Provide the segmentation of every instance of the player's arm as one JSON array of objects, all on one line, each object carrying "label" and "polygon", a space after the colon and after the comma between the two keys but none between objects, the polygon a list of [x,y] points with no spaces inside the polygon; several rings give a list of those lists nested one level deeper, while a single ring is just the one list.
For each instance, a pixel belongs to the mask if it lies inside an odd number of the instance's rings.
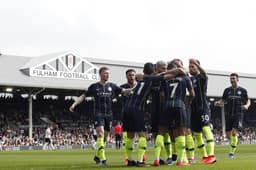
[{"label": "player's arm", "polygon": [[188,83],[191,83],[189,86],[188,90],[189,94],[187,100],[187,104],[190,105],[191,105],[192,102],[195,96],[195,93],[193,87],[192,89],[192,85],[191,81]]},{"label": "player's arm", "polygon": [[195,96],[195,94],[194,89],[190,89],[189,91],[188,89],[188,94],[185,99],[185,103],[186,107],[190,107]]},{"label": "player's arm", "polygon": [[129,95],[131,92],[136,86],[135,86],[131,88],[122,88],[121,93],[121,94],[125,95]]},{"label": "player's arm", "polygon": [[251,104],[251,103],[250,99],[248,99],[245,105],[242,105],[242,109],[243,111],[247,111]]},{"label": "player's arm", "polygon": [[118,97],[120,95],[121,98],[121,95],[129,95],[131,92],[135,87],[135,86],[131,88],[124,88],[117,85],[113,83],[112,82],[112,86],[115,90],[115,93]]},{"label": "player's arm", "polygon": [[215,106],[223,107],[226,99],[228,98],[229,90],[230,89],[226,88],[223,93],[222,98],[214,103]]},{"label": "player's arm", "polygon": [[136,81],[138,81],[143,80],[143,79],[145,75],[141,73],[136,73],[135,77]]},{"label": "player's arm", "polygon": [[199,62],[195,59],[189,59],[189,62],[195,64],[198,68],[200,72],[200,74],[204,76],[205,78],[207,75],[206,71],[202,68]]},{"label": "player's arm", "polygon": [[186,75],[187,74],[185,70],[183,69],[185,68],[174,68],[169,70],[168,70],[165,72],[163,72],[156,75],[160,75],[171,74],[178,75]]},{"label": "player's arm", "polygon": [[86,96],[87,95],[83,94],[79,96],[70,107],[69,110],[69,111],[74,112],[74,110],[76,106],[84,101]]},{"label": "player's arm", "polygon": [[186,71],[182,68],[175,68],[170,70],[169,70],[163,74],[163,78],[166,80],[169,80],[173,78],[178,75],[186,75]]},{"label": "player's arm", "polygon": [[218,106],[223,107],[224,105],[224,100],[222,99],[219,100],[214,103],[215,106]]},{"label": "player's arm", "polygon": [[136,75],[136,80],[143,80],[144,77],[161,76],[165,77],[163,78],[167,80],[168,80],[176,76],[177,75],[185,75],[187,74],[185,70],[182,68],[174,68],[169,70],[168,71],[153,75],[146,75],[138,73]]},{"label": "player's arm", "polygon": [[251,102],[248,96],[247,90],[245,88],[244,91],[245,89],[244,95],[245,93],[244,97],[246,101],[247,100],[245,104],[243,106],[242,104],[242,109],[243,111],[247,111],[251,104]]}]

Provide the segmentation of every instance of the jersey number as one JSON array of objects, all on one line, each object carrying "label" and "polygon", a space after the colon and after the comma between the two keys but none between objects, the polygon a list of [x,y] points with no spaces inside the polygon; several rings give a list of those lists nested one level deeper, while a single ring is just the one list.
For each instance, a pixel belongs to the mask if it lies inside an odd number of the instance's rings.
[{"label": "jersey number", "polygon": [[174,82],[176,83],[172,83],[171,82],[170,87],[172,87],[171,94],[170,98],[173,98],[177,87],[178,86],[178,82]]},{"label": "jersey number", "polygon": [[208,122],[210,120],[209,115],[202,115],[201,118],[202,118],[202,122]]}]

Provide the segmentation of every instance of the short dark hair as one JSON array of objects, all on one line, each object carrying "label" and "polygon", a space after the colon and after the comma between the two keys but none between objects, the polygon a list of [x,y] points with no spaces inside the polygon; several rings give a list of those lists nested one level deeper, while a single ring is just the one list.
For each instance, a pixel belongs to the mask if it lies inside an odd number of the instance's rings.
[{"label": "short dark hair", "polygon": [[232,76],[236,76],[235,77],[239,78],[239,75],[236,73],[232,73],[231,72],[230,77]]},{"label": "short dark hair", "polygon": [[109,68],[105,66],[101,67],[99,70],[99,74],[101,74],[101,72],[105,70],[109,70]]},{"label": "short dark hair", "polygon": [[154,64],[150,62],[148,62],[144,64],[143,73],[146,74],[150,75],[151,74],[154,72]]},{"label": "short dark hair", "polygon": [[171,61],[169,62],[176,65],[176,61],[179,61],[183,67],[183,63],[180,59],[176,58]]},{"label": "short dark hair", "polygon": [[169,62],[167,66],[167,69],[170,70],[174,68],[177,68],[177,65],[175,63],[171,62]]},{"label": "short dark hair", "polygon": [[130,69],[126,70],[126,76],[129,72],[133,72],[135,73],[137,72],[133,69]]}]

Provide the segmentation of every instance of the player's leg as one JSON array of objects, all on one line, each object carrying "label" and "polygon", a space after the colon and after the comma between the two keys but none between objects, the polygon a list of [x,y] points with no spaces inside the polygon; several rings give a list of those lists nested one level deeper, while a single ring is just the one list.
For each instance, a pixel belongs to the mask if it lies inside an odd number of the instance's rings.
[{"label": "player's leg", "polygon": [[171,127],[170,132],[171,141],[172,145],[171,143],[172,149],[172,162],[176,162],[177,160],[177,155],[175,143],[175,137],[173,133],[173,127]]},{"label": "player's leg", "polygon": [[138,143],[138,147],[137,150],[138,148],[137,155],[137,162],[138,160],[137,166],[144,166],[145,164],[144,160],[143,159],[144,156],[146,152],[147,146],[146,132],[144,131],[140,131],[142,132],[138,132],[139,139]]},{"label": "player's leg", "polygon": [[203,138],[202,129],[202,119],[200,115],[196,112],[192,112],[191,115],[191,130],[193,131],[196,143],[197,143],[197,147],[201,153],[202,154],[202,158],[201,162],[204,163],[205,161],[208,157],[208,156],[205,145]]},{"label": "player's leg", "polygon": [[195,163],[195,159],[194,155],[195,151],[195,145],[191,130],[190,127],[191,129],[191,109],[190,107],[186,107],[186,135],[185,133],[186,137],[186,149],[189,163],[191,164]]},{"label": "player's leg", "polygon": [[237,148],[238,142],[239,129],[240,131],[242,128],[242,124],[243,118],[242,113],[238,113],[238,114],[234,116],[231,123],[232,125],[232,129],[230,133],[230,147],[229,158],[234,158],[234,155]]},{"label": "player's leg", "polygon": [[128,156],[126,148],[127,134],[127,133],[125,130],[122,135],[123,150],[124,152],[125,163],[127,166],[128,162]]},{"label": "player's leg", "polygon": [[48,138],[45,138],[45,142],[43,146],[43,150],[46,150],[49,142]]},{"label": "player's leg", "polygon": [[128,162],[127,166],[136,166],[137,164],[133,157],[134,143],[134,139],[135,133],[137,129],[136,128],[136,115],[134,109],[129,109],[125,112],[124,119],[124,130],[127,131],[127,137],[125,145],[126,150],[128,158]]},{"label": "player's leg", "polygon": [[185,134],[182,127],[178,127],[174,129],[175,143],[176,150],[177,154],[177,161],[176,165],[178,166],[182,166],[187,165],[187,164],[183,162],[185,151]]},{"label": "player's leg", "polygon": [[186,145],[185,134],[186,116],[185,109],[181,108],[174,108],[172,113],[174,117],[175,122],[174,127],[174,129],[175,143],[177,155],[177,160],[176,165],[179,166],[183,166],[190,165],[186,162],[188,161],[184,162],[184,160],[186,153],[186,149],[185,151]]},{"label": "player's leg", "polygon": [[163,149],[163,136],[159,134],[159,121],[161,114],[155,110],[152,110],[151,113],[151,122],[152,132],[154,136],[155,141],[154,142],[154,161],[153,165],[155,166],[159,166],[160,165],[159,160],[160,160],[160,156],[163,152],[162,153]]},{"label": "player's leg", "polygon": [[234,155],[237,148],[238,140],[238,133],[239,133],[237,129],[233,128],[229,133],[230,133],[230,147],[229,158],[232,158],[230,159],[234,158]]},{"label": "player's leg", "polygon": [[120,151],[121,147],[121,135],[119,135],[118,148]]},{"label": "player's leg", "polygon": [[97,137],[97,145],[98,147],[97,154],[99,157],[101,161],[106,160],[105,152],[105,148],[104,135],[104,127],[102,126],[98,126],[96,127]]},{"label": "player's leg", "polygon": [[115,144],[117,150],[118,148],[118,143],[117,134],[115,134]]},{"label": "player's leg", "polygon": [[[172,153],[171,142],[170,135],[168,133],[168,128],[164,126],[160,126],[159,129],[159,133],[156,137],[155,144],[155,153],[154,151],[155,157],[153,165],[156,166],[167,164],[172,164]],[[164,159],[165,155],[163,151],[166,150],[167,160]]]},{"label": "player's leg", "polygon": [[128,157],[128,160],[133,160],[132,154],[133,150],[133,144],[134,132],[127,132],[127,136],[126,145],[125,145]]},{"label": "player's leg", "polygon": [[204,161],[208,156],[204,142],[203,137],[203,136],[202,132],[194,132],[195,139],[197,144],[197,147],[201,153],[203,158],[202,157],[202,162],[204,162]]},{"label": "player's leg", "polygon": [[98,148],[96,152],[96,154],[94,158],[94,162],[95,160],[96,164],[99,164],[101,160],[102,164],[102,165],[106,166],[107,165],[105,153],[105,144],[104,139],[107,133],[105,134],[104,126],[106,125],[106,129],[108,127],[107,124],[106,120],[101,118],[96,118],[95,124],[97,136],[97,141],[96,141]]},{"label": "player's leg", "polygon": [[135,111],[136,114],[134,114],[133,121],[133,125],[134,129],[138,134],[139,139],[138,139],[137,156],[137,166],[146,166],[144,159],[144,156],[146,152],[147,146],[147,141],[146,137],[147,135],[145,126],[145,122],[144,119],[145,115],[144,113],[139,111]]},{"label": "player's leg", "polygon": [[170,133],[165,133],[164,138],[164,145],[166,153],[167,158],[166,160],[166,164],[172,164],[172,147],[171,138],[169,134]]},{"label": "player's leg", "polygon": [[135,133],[134,126],[133,127],[134,118],[133,109],[126,109],[124,113],[123,125],[123,129],[125,132],[123,134],[123,138],[125,153],[125,157],[127,160],[127,166],[136,166],[136,162],[133,158],[133,150],[134,148],[133,141]]},{"label": "player's leg", "polygon": [[208,155],[214,155],[214,144],[215,146],[214,141],[214,137],[211,129],[210,126],[204,126],[202,129],[203,132],[205,136],[207,144],[207,151]]},{"label": "player's leg", "polygon": [[194,155],[195,151],[195,145],[194,140],[192,135],[191,130],[190,128],[186,128],[186,147],[188,158],[189,163],[195,163],[195,159]]},{"label": "player's leg", "polygon": [[53,140],[51,139],[50,138],[50,142],[49,147],[50,145],[50,150],[56,151],[55,150],[55,148],[53,144]]},{"label": "player's leg", "polygon": [[[158,131],[158,135],[156,136],[155,147],[155,155],[154,166],[158,166],[166,163],[171,164],[172,162],[172,158],[171,160],[172,154],[171,149],[171,141],[169,133],[170,133],[170,122],[172,122],[172,117],[170,113],[170,110],[166,110],[165,112],[160,112],[159,114]],[[167,157],[167,161],[165,161],[164,156],[165,158],[164,150],[165,149]]]},{"label": "player's leg", "polygon": [[154,166],[158,166],[160,165],[159,160],[160,162],[160,154],[164,144],[163,141],[163,137],[164,139],[163,135],[158,134],[156,137],[155,141],[154,154],[155,158],[154,159]]},{"label": "player's leg", "polygon": [[231,116],[227,114],[225,116],[226,133],[226,137],[230,142],[229,148],[229,152],[228,157],[231,159],[235,158],[234,157],[234,153],[235,153],[238,141],[238,132],[234,131],[234,127],[240,127],[236,125],[240,124],[239,123],[239,120],[236,120],[235,122],[235,117]]},{"label": "player's leg", "polygon": [[215,143],[214,142],[214,137],[211,129],[209,125],[208,126],[204,126],[202,129],[203,132],[205,136],[207,143],[207,148],[208,158],[206,162],[204,163],[211,164],[216,162],[216,158],[214,152]]}]

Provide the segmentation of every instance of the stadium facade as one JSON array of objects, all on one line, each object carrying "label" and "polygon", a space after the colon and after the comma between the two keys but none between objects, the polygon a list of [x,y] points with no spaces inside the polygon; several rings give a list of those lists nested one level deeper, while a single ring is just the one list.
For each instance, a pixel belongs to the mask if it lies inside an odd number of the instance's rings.
[{"label": "stadium facade", "polygon": [[[16,89],[20,87],[27,88],[41,88],[52,89],[75,90],[84,90],[92,83],[96,82],[98,79],[98,68],[102,66],[108,66],[110,69],[110,81],[120,84],[124,83],[126,81],[125,76],[125,69],[132,68],[138,72],[142,72],[143,63],[130,62],[111,60],[109,60],[83,57],[71,52],[64,52],[60,53],[55,53],[36,57],[18,56],[0,54],[0,83],[2,93],[5,87],[12,87]],[[212,70],[207,70],[209,78],[208,89],[208,96],[219,97],[222,95],[223,89],[230,85],[229,80],[229,74],[232,72],[227,72]],[[256,78],[256,74],[250,74],[238,73],[240,77],[240,85],[246,87],[251,98],[256,98],[256,89],[255,91]]]}]

